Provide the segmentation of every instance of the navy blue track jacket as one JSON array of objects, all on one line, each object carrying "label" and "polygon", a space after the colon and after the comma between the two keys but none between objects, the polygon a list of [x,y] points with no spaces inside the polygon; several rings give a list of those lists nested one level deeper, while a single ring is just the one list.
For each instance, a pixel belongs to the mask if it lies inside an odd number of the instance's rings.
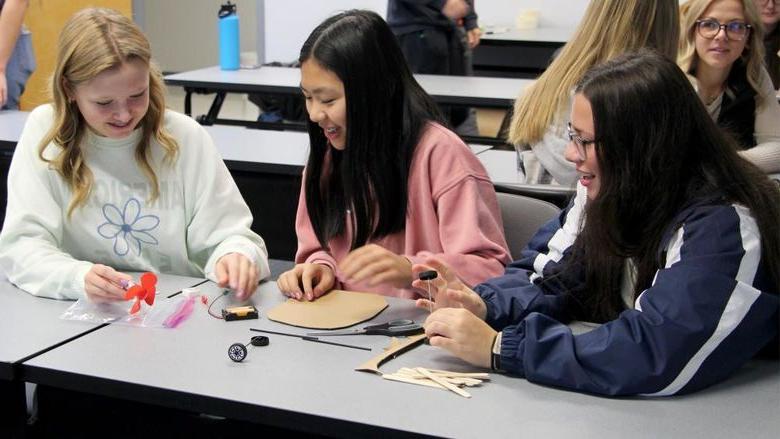
[{"label": "navy blue track jacket", "polygon": [[640,294],[632,309],[625,310],[618,317],[587,333],[574,335],[568,326],[562,282],[539,282],[561,269],[581,228],[586,196],[581,186],[572,205],[537,232],[519,259],[508,266],[503,276],[491,279],[475,288],[487,305],[487,322],[497,330],[502,330],[501,367],[510,374],[526,377],[530,381],[594,394],[662,396],[692,392],[725,379],[771,341],[777,341],[780,300],[761,258],[759,230],[748,209],[742,206],[711,202],[695,204],[680,213],[674,223],[682,226],[667,234],[659,250],[666,253],[666,265],[657,272],[651,286]]}]

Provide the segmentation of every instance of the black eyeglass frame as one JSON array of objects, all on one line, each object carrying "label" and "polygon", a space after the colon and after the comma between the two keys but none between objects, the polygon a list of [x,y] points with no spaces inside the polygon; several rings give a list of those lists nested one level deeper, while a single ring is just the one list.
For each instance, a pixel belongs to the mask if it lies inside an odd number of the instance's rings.
[{"label": "black eyeglass frame", "polygon": [[574,130],[570,121],[567,124],[567,134],[570,142],[573,142],[575,146],[580,159],[584,161],[587,159],[587,145],[594,144],[594,145],[599,141],[596,139],[585,139]]},{"label": "black eyeglass frame", "polygon": [[[723,29],[726,37],[731,40],[738,41],[743,41],[748,39],[752,33],[753,25],[739,21],[731,21],[724,24],[714,19],[709,18],[707,19],[699,19],[695,21],[696,29],[697,33],[703,38],[710,40],[714,39]],[[735,38],[730,32],[728,27],[733,24],[740,24],[745,26],[746,32],[741,38]],[[714,23],[718,25],[718,29],[710,36],[704,35],[702,32],[701,24],[706,22],[707,23]]]}]

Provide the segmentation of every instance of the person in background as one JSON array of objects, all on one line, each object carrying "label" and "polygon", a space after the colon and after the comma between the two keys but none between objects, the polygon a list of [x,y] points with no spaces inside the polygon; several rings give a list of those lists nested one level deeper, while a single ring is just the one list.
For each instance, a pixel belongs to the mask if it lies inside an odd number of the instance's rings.
[{"label": "person in background", "polygon": [[589,68],[624,53],[646,47],[653,48],[671,59],[676,59],[678,27],[678,0],[649,0],[641,1],[604,0],[590,2],[581,21],[572,37],[563,47],[558,56],[532,86],[526,89],[516,101],[508,139],[518,150],[518,162],[525,176],[525,182],[532,184],[547,183],[572,186],[578,178],[573,165],[564,158],[564,151],[567,145],[566,122],[571,106],[573,86]]},{"label": "person in background", "polygon": [[691,0],[681,6],[681,38],[678,64],[689,76],[711,116],[722,128],[735,137],[741,154],[768,173],[780,172],[780,108],[777,101],[775,90],[764,63],[763,29],[758,12],[752,0]]},{"label": "person in background", "polygon": [[[471,52],[480,42],[481,34],[473,0],[388,0],[387,21],[397,38],[409,66],[413,73],[463,76],[471,74]],[[446,106],[444,110],[452,127],[459,133],[466,135],[478,135],[475,121],[470,108]]]},{"label": "person in background", "polygon": [[384,20],[374,12],[354,10],[332,16],[313,30],[301,49],[301,86],[309,116],[310,155],[306,165],[296,221],[298,244],[295,267],[280,276],[277,283],[282,293],[297,299],[312,300],[334,288],[365,291],[410,298],[419,296],[412,288],[412,264],[436,255],[459,269],[465,280],[474,283],[499,274],[510,259],[493,184],[479,160],[457,136],[443,126],[436,105],[412,77],[395,37]]},{"label": "person in background", "polygon": [[249,229],[253,218],[206,130],[190,118],[166,109],[164,86],[160,72],[152,61],[149,41],[130,19],[111,9],[89,8],[74,14],[62,29],[52,85],[52,103],[40,106],[31,112],[14,153],[8,176],[8,203],[4,226],[0,235],[0,264],[11,282],[31,294],[61,299],[87,298],[93,301],[124,301],[124,286],[132,277],[120,271],[151,271],[209,278],[236,291],[239,299],[247,299],[255,290],[259,280],[270,275],[264,241]]},{"label": "person in background", "polygon": [[23,25],[24,16],[30,0],[0,0],[0,110],[17,110],[19,106],[19,98],[24,91],[27,80],[35,69],[35,61],[30,34]]},{"label": "person in background", "polygon": [[766,66],[772,81],[774,89],[780,90],[780,26],[777,25],[780,20],[780,0],[753,0],[760,14],[761,20],[764,27],[764,42]]},{"label": "person in background", "polygon": [[[432,346],[440,347],[477,366],[488,367],[546,385],[592,394],[662,396],[693,392],[724,380],[760,351],[777,354],[780,298],[780,189],[756,167],[738,154],[732,138],[725,136],[709,116],[688,80],[672,60],[649,49],[620,56],[588,70],[575,86],[565,154],[579,173],[576,199],[560,216],[541,228],[517,261],[509,265],[504,275],[470,288],[458,278],[458,271],[435,259],[415,267],[415,273],[436,268],[434,311],[423,324]],[[567,323],[589,321],[589,331],[576,334]],[[433,304],[419,298],[416,305],[427,308]]]}]

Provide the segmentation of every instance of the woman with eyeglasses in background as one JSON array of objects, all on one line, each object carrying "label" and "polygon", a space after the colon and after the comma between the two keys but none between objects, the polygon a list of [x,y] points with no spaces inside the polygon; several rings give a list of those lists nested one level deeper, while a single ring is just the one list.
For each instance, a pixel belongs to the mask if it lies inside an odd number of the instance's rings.
[{"label": "woman with eyeglasses in background", "polygon": [[780,26],[777,25],[780,20],[780,0],[753,0],[759,12],[764,28],[765,35],[764,40],[766,66],[773,83],[775,89],[780,90]]},{"label": "woman with eyeglasses in background", "polygon": [[763,28],[754,0],[691,0],[681,6],[681,40],[678,64],[689,75],[709,113],[718,125],[734,136],[743,156],[767,173],[780,172],[780,107],[777,102],[775,89],[764,65]]}]

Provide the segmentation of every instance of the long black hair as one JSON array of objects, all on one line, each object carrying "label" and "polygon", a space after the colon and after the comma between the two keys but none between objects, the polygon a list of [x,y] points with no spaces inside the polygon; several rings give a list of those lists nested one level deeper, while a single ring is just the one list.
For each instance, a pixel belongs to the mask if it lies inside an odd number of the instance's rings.
[{"label": "long black hair", "polygon": [[354,232],[351,247],[356,248],[373,239],[380,238],[404,229],[407,212],[409,170],[416,145],[423,129],[429,121],[443,122],[437,106],[416,81],[409,69],[395,37],[386,22],[373,11],[349,10],[328,18],[311,33],[302,47],[299,59],[301,63],[311,60],[335,74],[343,82],[346,101],[346,147],[341,151],[331,148],[321,128],[310,120],[308,126],[311,148],[305,174],[305,196],[311,223],[321,245],[326,248],[330,239],[345,232],[347,211],[351,209],[350,221]]},{"label": "long black hair", "polygon": [[601,183],[598,196],[587,204],[585,224],[574,245],[574,259],[586,272],[586,287],[578,301],[585,307],[585,314],[599,321],[614,319],[624,308],[620,293],[625,258],[631,258],[636,265],[637,272],[633,298],[651,286],[655,272],[665,264],[658,251],[666,233],[679,226],[673,223],[675,217],[691,202],[708,198],[747,206],[757,223],[761,234],[761,249],[776,292],[780,290],[780,191],[761,170],[740,156],[734,141],[720,130],[710,116],[688,80],[676,64],[655,52],[644,50],[637,53],[629,53],[591,69],[576,86],[575,92],[582,93],[591,104],[597,141],[595,149],[599,165]]}]

